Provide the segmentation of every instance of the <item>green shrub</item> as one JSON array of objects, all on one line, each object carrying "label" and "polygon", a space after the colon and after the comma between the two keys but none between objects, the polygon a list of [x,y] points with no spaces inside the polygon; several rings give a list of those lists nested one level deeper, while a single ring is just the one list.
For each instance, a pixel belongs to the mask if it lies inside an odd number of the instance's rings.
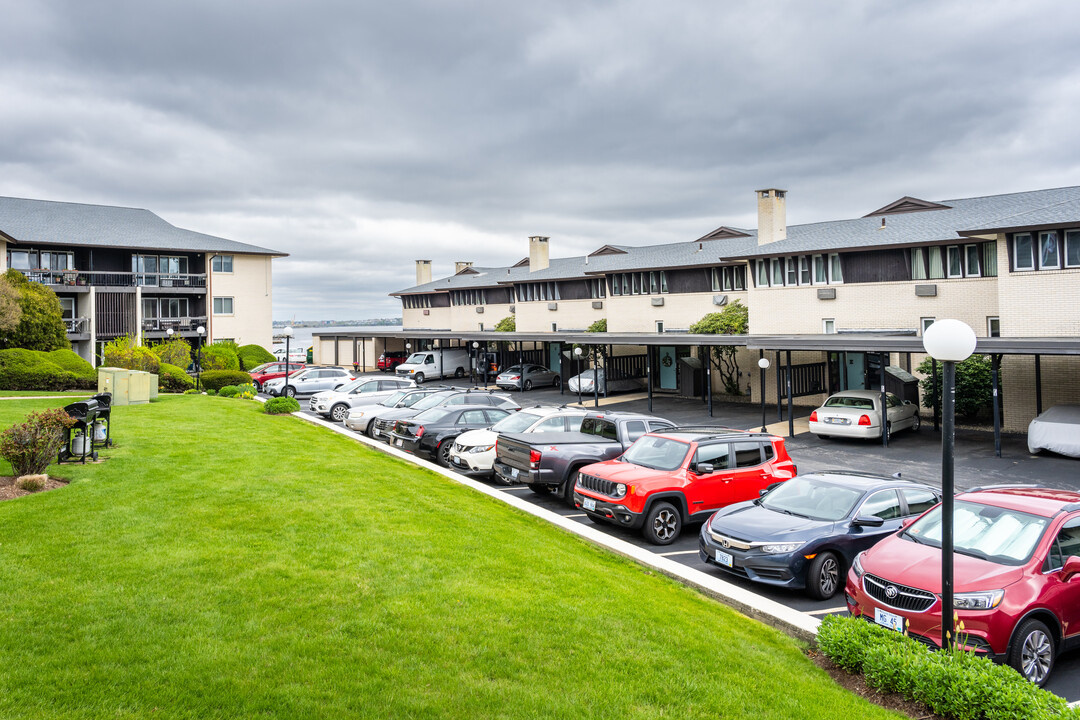
[{"label": "green shrub", "polygon": [[200,366],[203,371],[212,370],[240,370],[240,365],[238,357],[234,349],[228,344],[217,343],[203,347],[200,351]]},{"label": "green shrub", "polygon": [[157,355],[148,347],[137,345],[135,339],[130,336],[121,336],[104,345],[102,351],[103,362],[105,366],[123,368],[148,372],[158,374],[161,362]]},{"label": "green shrub", "polygon": [[166,392],[185,392],[190,389],[193,389],[195,384],[194,379],[190,377],[184,369],[177,366],[162,362],[160,366],[158,375],[159,389]]},{"label": "green shrub", "polygon": [[183,394],[187,395],[194,394],[199,394],[200,392],[201,391],[194,389],[196,388],[190,388],[188,389],[183,391]]},{"label": "green shrub", "polygon": [[37,492],[41,490],[46,486],[42,475],[29,475],[18,478],[16,482],[16,486],[24,491],[33,492]]},{"label": "green shrub", "polygon": [[239,388],[234,385],[229,385],[222,387],[218,390],[217,395],[224,397],[236,397],[239,393]]},{"label": "green shrub", "polygon": [[53,391],[79,388],[79,376],[55,363],[48,352],[14,348],[0,351],[0,390],[20,390]]},{"label": "green shrub", "polygon": [[251,379],[249,374],[238,370],[232,369],[230,370],[223,369],[219,370],[209,370],[201,373],[201,383],[205,389],[217,391],[226,386],[232,385],[249,384]]},{"label": "green shrub", "polygon": [[[958,415],[969,420],[973,419],[982,411],[991,407],[992,399],[992,361],[989,355],[972,355],[966,360],[955,365],[956,382],[955,387],[955,410]],[[933,366],[932,358],[927,357],[915,370],[925,376],[920,382],[923,393],[923,406],[929,408],[937,406],[940,413],[941,405],[940,395],[943,388],[943,363],[937,362],[937,392],[934,391]]]},{"label": "green shrub", "polygon": [[165,341],[153,346],[152,350],[159,359],[161,363],[176,366],[182,368],[187,368],[191,362],[191,347],[186,339],[179,337],[174,337],[173,339]]},{"label": "green shrub", "polygon": [[65,370],[74,374],[77,380],[77,388],[82,389],[97,389],[97,371],[92,365],[72,350],[64,349],[57,349],[47,353],[48,360]]},{"label": "green shrub", "polygon": [[277,397],[267,400],[264,404],[264,412],[270,414],[286,414],[300,411],[300,404],[295,398],[287,397]]},{"label": "green shrub", "polygon": [[1025,679],[1009,666],[995,664],[987,658],[959,650],[931,652],[926,646],[902,634],[890,631],[859,618],[827,616],[820,626],[817,641],[822,652],[840,666],[850,671],[864,673],[868,684],[885,693],[896,692],[911,700],[923,703],[934,713],[963,720],[974,720],[985,717],[989,720],[1033,720],[1068,718],[1080,718],[1080,710],[1068,708],[1065,700],[1039,688]]},{"label": "green shrub", "polygon": [[257,391],[254,385],[249,383],[243,385],[237,386],[238,393],[237,397],[244,399],[252,399],[257,395]]},{"label": "green shrub", "polygon": [[76,422],[62,409],[55,408],[39,412],[30,413],[24,422],[11,426],[0,432],[0,456],[10,463],[15,476],[42,474],[55,459],[65,443],[67,429]]},{"label": "green shrub", "polygon": [[261,346],[256,344],[250,344],[239,347],[238,353],[241,369],[249,371],[261,364],[274,361],[276,358],[271,353]]}]

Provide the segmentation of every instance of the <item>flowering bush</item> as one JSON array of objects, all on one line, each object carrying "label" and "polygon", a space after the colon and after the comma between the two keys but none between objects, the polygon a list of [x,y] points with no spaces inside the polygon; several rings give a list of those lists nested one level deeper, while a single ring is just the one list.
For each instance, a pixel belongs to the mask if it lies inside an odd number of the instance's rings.
[{"label": "flowering bush", "polygon": [[23,423],[14,425],[0,432],[0,456],[12,464],[14,476],[42,474],[64,446],[67,430],[76,422],[61,409],[52,409],[29,414]]}]

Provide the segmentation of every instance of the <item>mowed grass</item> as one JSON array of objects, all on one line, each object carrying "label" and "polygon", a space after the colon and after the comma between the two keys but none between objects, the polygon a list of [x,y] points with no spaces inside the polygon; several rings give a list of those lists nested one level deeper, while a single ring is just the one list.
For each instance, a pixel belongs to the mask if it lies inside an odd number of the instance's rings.
[{"label": "mowed grass", "polygon": [[[101,465],[52,467],[50,473],[73,479],[66,488],[0,503],[0,718],[342,718],[781,718],[898,717],[843,691],[804,656],[797,642],[668,580],[434,474],[421,470],[291,417],[266,417],[255,402],[203,396],[170,396],[150,405],[113,408],[116,446]],[[0,402],[0,428],[28,412],[63,400]]]}]

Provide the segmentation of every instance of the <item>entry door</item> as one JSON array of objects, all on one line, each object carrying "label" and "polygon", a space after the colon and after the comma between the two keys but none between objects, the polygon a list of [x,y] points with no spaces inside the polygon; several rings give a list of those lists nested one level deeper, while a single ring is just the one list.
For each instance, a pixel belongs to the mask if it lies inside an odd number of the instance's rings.
[{"label": "entry door", "polygon": [[561,343],[556,342],[548,343],[548,354],[549,358],[548,363],[548,368],[552,371],[558,374],[561,374]]},{"label": "entry door", "polygon": [[671,390],[677,390],[677,375],[678,371],[675,347],[662,346],[658,348],[658,366],[659,364],[660,389]]},{"label": "entry door", "polygon": [[865,353],[858,353],[848,352],[843,354],[845,365],[845,369],[842,375],[843,390],[856,389],[866,389],[865,372]]}]

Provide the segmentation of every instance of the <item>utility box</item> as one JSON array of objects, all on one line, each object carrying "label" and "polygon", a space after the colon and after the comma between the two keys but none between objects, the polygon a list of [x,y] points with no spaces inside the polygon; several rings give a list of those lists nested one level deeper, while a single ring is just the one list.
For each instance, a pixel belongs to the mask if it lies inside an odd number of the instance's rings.
[{"label": "utility box", "polygon": [[129,370],[129,389],[128,404],[130,405],[150,403],[150,396],[151,378],[154,378],[154,384],[156,390],[156,377],[150,373],[142,371]]},{"label": "utility box", "polygon": [[98,367],[98,393],[112,393],[112,406],[129,405],[130,385],[130,370],[113,367]]}]

